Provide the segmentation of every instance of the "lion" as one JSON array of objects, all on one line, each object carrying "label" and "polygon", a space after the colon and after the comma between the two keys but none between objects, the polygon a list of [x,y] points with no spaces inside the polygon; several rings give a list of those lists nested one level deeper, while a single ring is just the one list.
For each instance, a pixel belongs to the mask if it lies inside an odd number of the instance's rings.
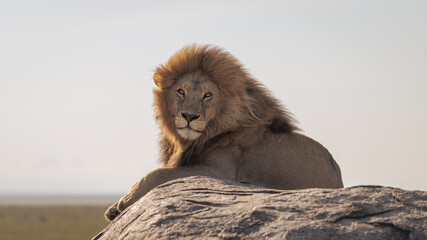
[{"label": "lion", "polygon": [[161,161],[164,166],[149,173],[133,186],[131,190],[115,204],[109,207],[105,214],[106,219],[111,221],[121,212],[157,186],[171,180],[184,177],[199,175],[230,179],[240,183],[285,190],[310,188],[342,188],[343,184],[339,167],[327,149],[312,139],[303,135],[288,110],[279,103],[262,84],[253,78],[238,60],[225,50],[215,46],[194,44],[185,47],[174,54],[166,63],[156,68],[153,78],[157,88],[153,90],[156,118],[161,130]]}]

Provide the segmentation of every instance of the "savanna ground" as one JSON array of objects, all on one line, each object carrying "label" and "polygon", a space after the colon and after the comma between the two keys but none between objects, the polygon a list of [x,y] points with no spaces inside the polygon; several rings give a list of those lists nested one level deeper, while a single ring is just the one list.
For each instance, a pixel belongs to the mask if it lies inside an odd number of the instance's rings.
[{"label": "savanna ground", "polygon": [[108,222],[104,219],[103,214],[108,206],[104,206],[0,206],[0,240],[20,240],[24,239],[39,240],[61,239],[63,240],[84,239],[90,239],[108,225]]}]

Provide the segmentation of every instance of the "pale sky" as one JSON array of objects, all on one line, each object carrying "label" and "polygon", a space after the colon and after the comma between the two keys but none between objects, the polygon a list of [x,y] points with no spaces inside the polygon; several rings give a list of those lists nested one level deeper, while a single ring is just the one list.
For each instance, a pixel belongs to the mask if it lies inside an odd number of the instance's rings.
[{"label": "pale sky", "polygon": [[0,5],[0,194],[114,194],[127,192],[133,184],[150,171],[160,166],[157,142],[159,131],[154,119],[152,101],[154,84],[152,80],[153,70],[184,45],[191,43],[207,43],[220,46],[229,51],[294,114],[305,134],[317,140],[329,149],[341,168],[345,186],[366,184],[383,185],[409,189],[427,190],[427,1],[384,1],[372,0],[332,1],[110,1],[77,0],[71,1],[28,1],[2,0]]}]

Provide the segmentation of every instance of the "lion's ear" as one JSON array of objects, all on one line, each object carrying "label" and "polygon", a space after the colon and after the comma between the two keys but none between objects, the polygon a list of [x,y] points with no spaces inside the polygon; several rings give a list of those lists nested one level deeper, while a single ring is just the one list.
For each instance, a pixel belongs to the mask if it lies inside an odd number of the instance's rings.
[{"label": "lion's ear", "polygon": [[156,73],[154,73],[153,78],[154,82],[156,85],[156,86],[160,88],[160,76]]}]

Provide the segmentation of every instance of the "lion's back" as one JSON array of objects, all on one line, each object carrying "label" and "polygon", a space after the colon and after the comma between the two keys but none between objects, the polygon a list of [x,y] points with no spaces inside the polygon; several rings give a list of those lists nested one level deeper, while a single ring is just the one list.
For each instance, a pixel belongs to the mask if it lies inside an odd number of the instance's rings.
[{"label": "lion's back", "polygon": [[308,137],[298,133],[278,134],[266,132],[257,144],[249,148],[244,152],[238,174],[242,181],[257,185],[274,188],[283,189],[292,189],[313,188],[317,187],[324,188],[338,188],[343,187],[340,168],[331,155],[328,150],[319,143]]}]

